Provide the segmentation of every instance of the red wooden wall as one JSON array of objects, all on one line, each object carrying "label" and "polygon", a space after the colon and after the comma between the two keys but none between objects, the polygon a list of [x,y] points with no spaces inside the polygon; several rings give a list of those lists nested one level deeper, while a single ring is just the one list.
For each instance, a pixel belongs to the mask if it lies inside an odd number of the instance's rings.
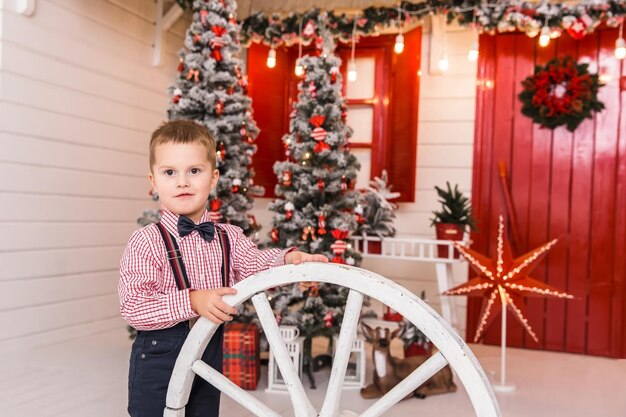
[{"label": "red wooden wall", "polygon": [[[622,107],[623,94],[620,89],[620,77],[626,76],[625,67],[612,56],[617,30],[603,29],[576,42],[564,34],[545,48],[537,47],[537,41],[522,34],[482,36],[480,40],[473,179],[473,204],[480,232],[473,234],[474,246],[481,253],[493,254],[499,213],[506,214],[497,173],[497,162],[503,160],[507,164],[521,238],[520,253],[533,249],[555,237],[561,238],[548,257],[531,276],[574,294],[576,298],[568,301],[534,298],[526,300],[530,324],[540,338],[539,344],[532,340],[513,317],[509,316],[507,344],[515,346],[626,358],[626,311],[624,307],[626,264],[626,120]],[[553,131],[540,128],[523,115],[517,95],[521,90],[521,81],[532,72],[535,64],[541,64],[558,55],[570,55],[589,62],[611,79],[599,92],[606,109],[592,120],[585,120],[573,134],[562,127]],[[468,305],[468,339],[473,338],[481,306],[481,299],[470,299]],[[485,343],[500,344],[500,327],[495,325],[486,332]]]}]

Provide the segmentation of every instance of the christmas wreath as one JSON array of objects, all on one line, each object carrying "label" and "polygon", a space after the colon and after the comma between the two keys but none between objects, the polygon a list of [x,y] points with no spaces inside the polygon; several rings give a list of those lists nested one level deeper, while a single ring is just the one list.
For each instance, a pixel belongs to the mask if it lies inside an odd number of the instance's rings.
[{"label": "christmas wreath", "polygon": [[605,106],[597,97],[598,90],[602,85],[599,81],[598,75],[589,73],[587,64],[578,64],[570,55],[563,58],[556,58],[550,61],[544,66],[536,66],[534,74],[522,81],[523,90],[518,96],[523,104],[521,112],[540,125],[552,129],[565,124],[569,131],[574,131],[585,118],[592,118],[593,112],[601,111]]}]

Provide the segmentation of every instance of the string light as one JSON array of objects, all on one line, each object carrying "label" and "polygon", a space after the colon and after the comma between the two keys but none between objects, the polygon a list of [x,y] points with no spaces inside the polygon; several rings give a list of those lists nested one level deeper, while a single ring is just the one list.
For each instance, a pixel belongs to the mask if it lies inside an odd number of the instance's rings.
[{"label": "string light", "polygon": [[299,77],[303,75],[304,73],[304,69],[301,63],[302,53],[302,21],[303,19],[301,17],[299,24],[299,39],[298,43],[299,51],[298,59],[296,60],[295,71],[295,75]]},{"label": "string light", "polygon": [[355,59],[355,45],[356,25],[357,19],[355,15],[353,25],[352,39],[351,59],[348,64],[347,73],[348,77],[348,81],[353,82],[357,81],[357,73]]},{"label": "string light", "polygon": [[397,24],[399,32],[395,40],[394,51],[396,54],[400,54],[403,52],[404,48],[404,38],[402,32],[401,11],[400,3],[398,6],[398,15]]},{"label": "string light", "polygon": [[545,23],[541,30],[539,40],[539,46],[543,47],[547,47],[549,45],[551,37],[550,36],[551,31],[548,25],[548,18],[546,17]]},{"label": "string light", "polygon": [[273,46],[272,46],[268,53],[266,64],[268,68],[274,68],[276,65],[276,52]]},{"label": "string light", "polygon": [[619,28],[619,32],[618,39],[616,39],[614,55],[615,57],[616,58],[620,60],[625,58],[626,56],[626,42],[624,39],[622,34],[623,30],[623,20],[620,24]]},{"label": "string light", "polygon": [[478,47],[478,32],[476,24],[476,12],[474,12],[473,20],[473,24],[474,40],[471,48],[468,53],[468,60],[471,62],[476,62],[478,59],[479,54]]}]

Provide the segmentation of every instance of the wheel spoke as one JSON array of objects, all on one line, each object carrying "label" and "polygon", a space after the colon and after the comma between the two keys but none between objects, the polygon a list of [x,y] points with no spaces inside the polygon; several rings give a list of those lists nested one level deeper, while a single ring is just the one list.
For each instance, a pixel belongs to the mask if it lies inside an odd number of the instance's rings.
[{"label": "wheel spoke", "polygon": [[316,417],[317,413],[308,398],[305,392],[292,360],[288,352],[284,341],[281,335],[273,312],[265,294],[260,293],[252,297],[252,300],[261,324],[270,346],[273,351],[274,357],[284,380],[292,401],[296,417]]},{"label": "wheel spoke", "polygon": [[347,301],[336,350],[333,360],[332,369],[324,403],[321,410],[320,417],[331,417],[339,414],[339,410],[342,386],[344,381],[347,367],[355,337],[363,299],[363,295],[355,290],[350,290]]},{"label": "wheel spoke", "polygon": [[260,401],[244,390],[236,385],[227,378],[201,360],[196,360],[192,366],[193,371],[223,393],[227,395],[242,406],[257,416],[266,417],[280,417],[280,415]]},{"label": "wheel spoke", "polygon": [[409,395],[431,377],[444,367],[448,363],[442,353],[438,352],[416,369],[407,377],[359,416],[362,417],[377,417],[387,411],[397,403]]}]

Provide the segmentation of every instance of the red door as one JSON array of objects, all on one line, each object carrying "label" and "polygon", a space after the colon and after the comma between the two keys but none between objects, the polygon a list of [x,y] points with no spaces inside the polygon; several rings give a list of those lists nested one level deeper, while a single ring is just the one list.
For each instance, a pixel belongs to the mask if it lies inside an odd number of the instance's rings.
[{"label": "red door", "polygon": [[[522,34],[482,36],[480,40],[472,199],[480,230],[473,235],[474,247],[482,253],[493,254],[498,215],[505,212],[497,171],[498,161],[506,161],[521,240],[519,252],[525,252],[559,236],[561,240],[532,276],[573,294],[575,300],[526,299],[529,322],[541,340],[536,344],[509,315],[508,345],[626,358],[626,312],[624,308],[626,264],[626,141],[624,134],[626,119],[622,111],[623,94],[620,89],[620,77],[626,75],[622,63],[612,57],[617,31],[606,29],[585,37],[582,41],[574,41],[565,34],[545,48],[537,47],[537,41]],[[585,120],[573,134],[562,127],[555,130],[541,129],[520,113],[521,106],[517,96],[521,90],[521,81],[532,73],[535,64],[543,64],[553,57],[568,55],[588,62],[607,80],[599,95],[607,108],[592,120]],[[470,299],[468,305],[468,337],[474,334],[481,306],[480,299]],[[500,327],[495,325],[486,333],[485,343],[500,344]]]}]

